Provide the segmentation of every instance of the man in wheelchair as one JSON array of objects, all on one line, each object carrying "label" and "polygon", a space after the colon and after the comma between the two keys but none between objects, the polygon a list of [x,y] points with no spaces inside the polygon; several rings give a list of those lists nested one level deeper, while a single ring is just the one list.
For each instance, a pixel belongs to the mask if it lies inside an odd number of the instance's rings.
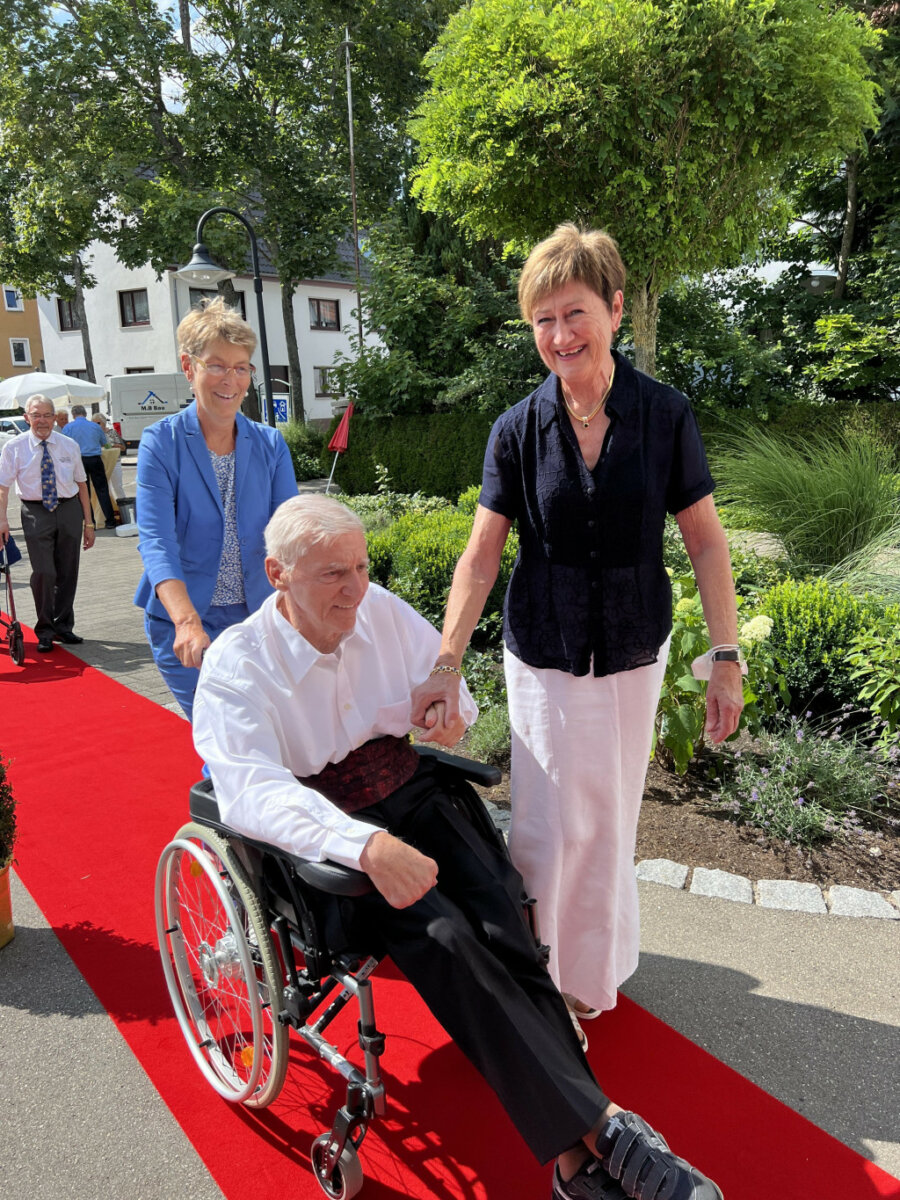
[{"label": "man in wheelchair", "polygon": [[[266,529],[266,570],[275,592],[254,615],[224,633],[208,650],[202,669],[194,713],[194,743],[210,769],[223,821],[241,833],[312,861],[330,860],[367,873],[375,890],[352,901],[353,919],[393,959],[455,1042],[492,1087],[539,1162],[555,1159],[553,1197],[590,1200],[722,1200],[718,1187],[676,1154],[638,1115],[622,1111],[603,1093],[583,1055],[565,1003],[547,973],[522,907],[523,882],[501,849],[483,839],[442,790],[433,762],[418,756],[409,743],[411,690],[430,674],[441,641],[438,631],[401,600],[370,582],[363,526],[349,509],[321,495],[303,495],[281,504]],[[463,687],[462,717],[443,739],[453,745],[478,711]]]}]

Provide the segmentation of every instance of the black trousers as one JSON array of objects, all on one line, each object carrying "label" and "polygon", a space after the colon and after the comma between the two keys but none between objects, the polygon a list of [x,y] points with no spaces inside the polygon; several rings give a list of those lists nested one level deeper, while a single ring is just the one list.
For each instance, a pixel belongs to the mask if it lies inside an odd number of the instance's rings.
[{"label": "black trousers", "polygon": [[39,639],[52,637],[54,632],[72,632],[74,625],[74,605],[81,551],[83,515],[80,499],[76,496],[61,500],[53,512],[48,511],[40,501],[22,501],[21,520],[32,571],[30,583],[37,615],[35,630]]},{"label": "black trousers", "polygon": [[114,523],[115,515],[109,492],[107,478],[101,455],[93,455],[91,456],[82,456],[82,463],[89,481],[93,487],[96,494],[107,525]]},{"label": "black trousers", "polygon": [[347,903],[354,932],[390,955],[451,1037],[489,1083],[537,1159],[543,1163],[576,1144],[591,1129],[608,1103],[583,1055],[566,1006],[542,962],[522,908],[523,881],[502,851],[486,842],[450,801],[436,778],[433,765],[423,761],[412,780],[383,801],[362,810],[356,815],[381,825],[439,863],[438,885],[412,907],[395,910],[377,893]]}]

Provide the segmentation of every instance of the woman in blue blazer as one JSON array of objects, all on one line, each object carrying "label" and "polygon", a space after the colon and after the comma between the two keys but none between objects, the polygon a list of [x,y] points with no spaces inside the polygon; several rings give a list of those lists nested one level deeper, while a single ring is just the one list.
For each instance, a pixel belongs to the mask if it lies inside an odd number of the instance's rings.
[{"label": "woman in blue blazer", "polygon": [[187,408],[148,427],[142,435],[138,457],[136,506],[144,571],[134,601],[145,610],[145,626],[156,664],[170,689],[190,720],[200,664],[206,647],[224,629],[250,615],[271,591],[264,571],[264,527],[280,503],[298,493],[289,451],[279,431],[247,420],[238,412],[254,373],[250,358],[256,346],[255,332],[239,315],[218,298],[192,310],[180,323],[177,333],[182,367],[194,390],[195,402]]}]

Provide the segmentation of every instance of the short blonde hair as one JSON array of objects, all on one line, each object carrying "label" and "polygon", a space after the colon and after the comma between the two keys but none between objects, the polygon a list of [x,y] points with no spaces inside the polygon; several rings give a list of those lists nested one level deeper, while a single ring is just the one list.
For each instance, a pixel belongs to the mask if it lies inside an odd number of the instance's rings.
[{"label": "short blonde hair", "polygon": [[274,558],[289,572],[312,547],[348,533],[364,533],[362,522],[353,511],[330,497],[313,493],[290,498],[278,507],[265,528],[264,535],[267,556]]},{"label": "short blonde hair", "polygon": [[211,299],[202,301],[187,314],[178,325],[177,334],[179,352],[196,358],[202,357],[211,343],[220,339],[237,346],[246,348],[249,356],[253,354],[257,341],[255,332],[237,310],[227,305],[221,295]]},{"label": "short blonde hair", "polygon": [[578,282],[590,287],[611,309],[616,292],[625,290],[626,272],[615,240],[602,230],[583,230],[570,221],[558,226],[552,235],[535,246],[524,265],[518,287],[519,306],[524,320],[531,322],[533,314],[540,301],[571,283]]}]

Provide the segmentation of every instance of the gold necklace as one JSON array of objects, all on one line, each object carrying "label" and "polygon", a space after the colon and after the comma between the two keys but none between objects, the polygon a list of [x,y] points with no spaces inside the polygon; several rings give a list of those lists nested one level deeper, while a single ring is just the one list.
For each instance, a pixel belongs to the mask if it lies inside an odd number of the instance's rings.
[{"label": "gold necklace", "polygon": [[575,420],[580,421],[586,430],[590,423],[594,418],[603,408],[610,393],[613,383],[615,371],[615,362],[613,362],[613,367],[607,387],[602,398],[595,408],[586,416],[575,412],[569,404],[563,389],[564,404],[570,416]]}]

